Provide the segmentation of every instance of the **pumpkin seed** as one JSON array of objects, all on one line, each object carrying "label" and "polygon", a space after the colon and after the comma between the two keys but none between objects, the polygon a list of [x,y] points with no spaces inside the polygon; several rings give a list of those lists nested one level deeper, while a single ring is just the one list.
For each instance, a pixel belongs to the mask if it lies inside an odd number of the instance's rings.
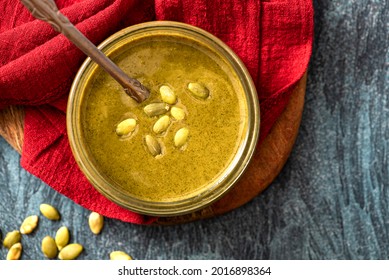
[{"label": "pumpkin seed", "polygon": [[179,120],[183,120],[185,117],[185,111],[181,108],[174,106],[172,107],[170,112],[173,118],[179,121]]},{"label": "pumpkin seed", "polygon": [[56,257],[58,253],[58,250],[57,245],[54,239],[50,236],[46,236],[42,241],[41,248],[42,251],[47,258],[52,259]]},{"label": "pumpkin seed", "polygon": [[185,127],[184,127],[180,129],[176,132],[176,133],[174,137],[174,143],[176,147],[182,147],[187,141],[189,134],[189,129]]},{"label": "pumpkin seed", "polygon": [[80,255],[83,250],[83,246],[77,243],[73,243],[64,247],[59,253],[58,258],[61,260],[71,260],[75,259]]},{"label": "pumpkin seed", "polygon": [[169,110],[169,105],[168,105],[164,103],[152,103],[144,107],[144,112],[150,117],[152,117],[164,114],[165,113]]},{"label": "pumpkin seed", "polygon": [[110,253],[110,260],[132,260],[132,257],[130,256],[126,253],[122,251],[114,251]]},{"label": "pumpkin seed", "polygon": [[136,127],[137,123],[137,121],[131,117],[120,122],[116,127],[116,133],[118,136],[122,136],[127,135],[134,131]]},{"label": "pumpkin seed", "polygon": [[104,224],[104,220],[103,216],[96,212],[92,212],[89,217],[89,226],[91,230],[94,234],[98,234],[100,233],[102,229]]},{"label": "pumpkin seed", "polygon": [[147,148],[152,156],[156,157],[162,153],[162,149],[160,144],[157,139],[150,135],[146,135],[145,137],[145,141]]},{"label": "pumpkin seed", "polygon": [[208,88],[207,88],[201,84],[197,83],[189,83],[188,86],[189,91],[191,92],[193,96],[198,98],[205,99],[209,97],[209,92]]},{"label": "pumpkin seed", "polygon": [[3,245],[7,248],[10,249],[14,244],[19,243],[21,239],[21,235],[19,231],[18,230],[14,230],[14,231],[7,233],[3,241]]},{"label": "pumpkin seed", "polygon": [[165,116],[167,115],[163,116],[156,121],[153,127],[153,131],[157,134],[164,132],[168,127],[170,123],[170,119],[169,116]]},{"label": "pumpkin seed", "polygon": [[7,254],[7,260],[19,260],[21,256],[22,252],[22,245],[19,241],[18,243],[14,244],[9,250]]},{"label": "pumpkin seed", "polygon": [[58,220],[60,219],[60,215],[57,209],[52,206],[48,204],[41,204],[40,207],[40,211],[47,219],[52,220]]},{"label": "pumpkin seed", "polygon": [[169,104],[175,104],[177,100],[176,94],[174,92],[169,86],[165,85],[162,85],[159,90],[161,95],[161,99],[165,102]]},{"label": "pumpkin seed", "polygon": [[56,234],[55,238],[55,242],[59,250],[60,250],[68,244],[70,237],[69,231],[67,227],[65,226],[61,226],[63,227],[59,228]]},{"label": "pumpkin seed", "polygon": [[37,215],[34,215],[27,217],[23,222],[20,228],[20,232],[23,234],[29,234],[37,227],[39,219]]}]

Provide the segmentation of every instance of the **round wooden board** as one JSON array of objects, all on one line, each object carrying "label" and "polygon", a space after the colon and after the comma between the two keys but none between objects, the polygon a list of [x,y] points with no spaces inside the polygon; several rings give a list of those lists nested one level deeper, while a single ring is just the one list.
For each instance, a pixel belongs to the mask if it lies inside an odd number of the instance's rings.
[{"label": "round wooden board", "polygon": [[[176,224],[194,221],[200,219],[213,217],[227,212],[237,208],[251,200],[267,188],[279,173],[287,160],[295,142],[300,124],[304,105],[307,75],[305,74],[294,89],[289,102],[285,110],[281,115],[266,138],[256,149],[254,156],[244,175],[236,184],[233,189],[218,201],[211,205],[199,211],[193,213],[180,216],[170,217],[160,217],[155,224],[166,225]],[[24,112],[23,107],[11,106],[0,112],[0,134],[17,152],[22,153],[23,137]]]}]

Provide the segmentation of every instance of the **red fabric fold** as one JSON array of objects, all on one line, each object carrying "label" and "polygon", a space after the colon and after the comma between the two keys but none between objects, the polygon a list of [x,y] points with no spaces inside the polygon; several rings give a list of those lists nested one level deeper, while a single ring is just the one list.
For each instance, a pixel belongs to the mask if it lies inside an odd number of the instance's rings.
[{"label": "red fabric fold", "polygon": [[[291,91],[307,69],[312,47],[313,27],[313,8],[310,0],[269,1],[249,0],[213,1],[195,0],[57,0],[57,7],[96,45],[113,33],[125,27],[141,22],[155,20],[171,20],[185,22],[207,30],[222,40],[234,50],[246,65],[256,85],[261,107],[261,127],[260,142],[264,139],[288,102]],[[100,195],[89,183],[79,169],[71,153],[66,132],[65,113],[68,93],[73,79],[85,56],[63,36],[54,31],[48,24],[34,19],[18,1],[0,0],[0,93],[0,108],[10,105],[26,105],[25,134],[21,163],[25,169],[80,205],[109,217],[143,225],[152,222],[153,218],[140,215],[122,208]]]}]

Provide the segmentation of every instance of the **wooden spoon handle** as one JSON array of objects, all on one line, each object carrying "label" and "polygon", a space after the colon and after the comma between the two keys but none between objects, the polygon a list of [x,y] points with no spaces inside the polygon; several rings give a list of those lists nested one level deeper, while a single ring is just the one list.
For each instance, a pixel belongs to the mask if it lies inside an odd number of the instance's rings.
[{"label": "wooden spoon handle", "polygon": [[149,97],[150,93],[138,80],[130,77],[126,74],[114,63],[105,55],[89,40],[61,13],[59,12],[58,8],[53,0],[20,0],[23,4],[31,13],[36,18],[42,20],[48,23],[57,31],[63,34],[74,44],[87,55],[110,74],[111,76],[119,82],[127,94],[138,102],[142,102]]}]

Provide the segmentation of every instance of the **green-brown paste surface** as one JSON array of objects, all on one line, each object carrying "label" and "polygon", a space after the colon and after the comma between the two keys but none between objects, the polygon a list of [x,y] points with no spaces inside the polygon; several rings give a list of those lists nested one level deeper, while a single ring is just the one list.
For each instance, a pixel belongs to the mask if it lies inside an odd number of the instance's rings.
[{"label": "green-brown paste surface", "polygon": [[[128,75],[138,79],[151,90],[151,97],[142,104],[138,104],[125,94],[121,86],[102,70],[96,70],[89,83],[81,119],[85,141],[89,153],[97,165],[98,170],[121,191],[137,198],[153,201],[174,201],[190,197],[202,191],[207,184],[222,174],[237,152],[246,124],[247,109],[244,104],[243,91],[238,79],[232,74],[225,74],[232,70],[222,59],[201,45],[194,45],[184,40],[166,40],[162,37],[157,40],[140,40],[135,46],[123,48],[113,59]],[[177,121],[173,119],[166,133],[159,135],[153,133],[152,128],[158,117],[149,117],[143,112],[144,105],[161,101],[159,90],[161,85],[169,85],[178,97],[177,107],[185,108],[186,115],[184,120]],[[138,123],[136,131],[129,137],[120,138],[115,132],[116,124],[129,117],[135,118]],[[158,138],[163,147],[163,156],[155,158],[147,151],[144,140],[147,133]],[[189,82],[198,82],[209,88],[210,96],[204,100],[194,98],[186,88]],[[175,132],[182,127],[189,128],[189,138],[184,148],[176,148],[173,141]]]}]

